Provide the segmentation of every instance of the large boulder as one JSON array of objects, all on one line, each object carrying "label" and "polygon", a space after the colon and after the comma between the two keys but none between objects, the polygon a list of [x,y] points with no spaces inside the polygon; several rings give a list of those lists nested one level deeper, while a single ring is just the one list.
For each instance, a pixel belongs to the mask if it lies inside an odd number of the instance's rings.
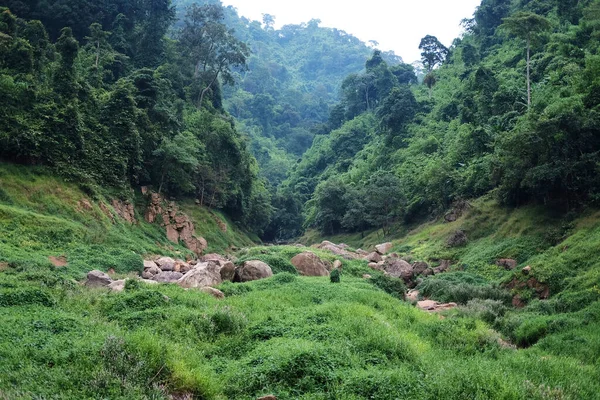
[{"label": "large boulder", "polygon": [[361,258],[358,254],[351,252],[329,241],[324,241],[316,247],[320,249],[328,251],[335,255],[340,256],[344,258],[349,260]]},{"label": "large boulder", "polygon": [[114,292],[121,292],[125,289],[125,285],[126,281],[124,279],[122,280],[117,280],[112,282],[107,286]]},{"label": "large boulder", "polygon": [[101,271],[97,270],[91,270],[87,275],[87,280],[85,285],[89,287],[106,287],[113,282],[109,275]]},{"label": "large boulder", "polygon": [[412,280],[413,276],[413,269],[411,265],[407,262],[401,259],[392,259],[385,263],[384,267],[384,271],[390,276],[396,278],[401,278],[407,283]]},{"label": "large boulder", "polygon": [[203,255],[199,260],[200,262],[215,261],[228,261],[227,258],[221,255],[215,253],[211,253],[209,254]]},{"label": "large boulder", "polygon": [[162,271],[157,265],[154,261],[150,261],[146,260],[144,262],[144,270],[141,276],[145,279],[151,279],[156,275],[162,272]]},{"label": "large boulder", "polygon": [[273,275],[272,271],[269,265],[261,261],[257,260],[253,260],[244,262],[236,271],[236,281],[244,282],[262,279],[270,277]]},{"label": "large boulder", "polygon": [[221,267],[219,271],[222,280],[224,281],[226,280],[233,281],[235,276],[235,265],[230,261],[224,261],[222,262],[221,263]]},{"label": "large boulder", "polygon": [[291,259],[291,263],[295,266],[299,273],[304,276],[328,276],[329,273],[324,262],[317,256],[313,253],[309,252],[305,252],[297,255]]},{"label": "large boulder", "polygon": [[420,275],[424,273],[429,267],[429,265],[425,262],[416,262],[412,264],[413,271],[415,275]]},{"label": "large boulder", "polygon": [[162,271],[174,271],[175,267],[175,260],[169,257],[160,257],[156,262],[156,263]]},{"label": "large boulder", "polygon": [[183,275],[182,273],[173,271],[164,271],[159,274],[156,275],[151,279],[157,282],[164,283],[173,283],[178,281]]},{"label": "large boulder", "polygon": [[383,261],[383,260],[382,256],[378,253],[377,252],[373,252],[364,257],[364,259],[370,262],[374,262],[377,263]]},{"label": "large boulder", "polygon": [[376,250],[379,254],[383,255],[390,251],[393,246],[394,245],[390,242],[385,243],[381,244],[375,246]]},{"label": "large boulder", "polygon": [[205,266],[200,268],[197,267],[191,270],[184,275],[177,281],[178,285],[184,288],[201,288],[209,286],[213,286],[218,285],[222,283],[221,275],[214,268],[209,268],[206,263]]}]

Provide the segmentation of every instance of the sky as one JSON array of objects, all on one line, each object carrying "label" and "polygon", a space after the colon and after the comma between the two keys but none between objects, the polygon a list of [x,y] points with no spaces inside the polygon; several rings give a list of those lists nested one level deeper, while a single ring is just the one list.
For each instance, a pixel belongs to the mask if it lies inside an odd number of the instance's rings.
[{"label": "sky", "polygon": [[392,50],[406,62],[410,63],[420,59],[420,52],[418,48],[421,38],[429,34],[435,36],[446,46],[450,46],[453,40],[461,34],[460,20],[471,17],[482,0],[369,0],[365,1],[339,0],[222,0],[223,5],[236,7],[239,14],[253,20],[262,21],[262,14],[270,14],[276,17],[275,27],[278,28],[286,24],[297,24],[320,18],[322,27],[331,27],[346,31],[365,42],[374,40],[379,43],[378,48],[384,51]]}]

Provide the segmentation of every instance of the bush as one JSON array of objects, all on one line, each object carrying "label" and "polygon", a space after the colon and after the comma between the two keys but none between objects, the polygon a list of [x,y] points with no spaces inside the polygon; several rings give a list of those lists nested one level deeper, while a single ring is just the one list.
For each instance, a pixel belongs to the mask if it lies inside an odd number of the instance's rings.
[{"label": "bush", "polygon": [[31,305],[38,305],[48,307],[52,307],[55,305],[55,301],[51,295],[45,291],[38,289],[5,289],[0,291],[0,307],[22,306]]},{"label": "bush", "polygon": [[456,272],[425,278],[417,287],[421,294],[441,302],[455,302],[459,304],[467,304],[469,300],[476,299],[486,299],[497,300],[507,304],[511,304],[512,298],[509,292],[494,285],[489,284],[482,278],[463,272]]},{"label": "bush", "polygon": [[369,281],[375,286],[389,294],[403,301],[405,298],[406,287],[404,283],[401,279],[389,277],[381,274],[377,274],[372,277]]},{"label": "bush", "polygon": [[466,306],[460,308],[459,311],[463,316],[480,319],[490,324],[494,324],[498,318],[502,318],[508,309],[502,301],[487,299],[472,299],[467,302]]}]

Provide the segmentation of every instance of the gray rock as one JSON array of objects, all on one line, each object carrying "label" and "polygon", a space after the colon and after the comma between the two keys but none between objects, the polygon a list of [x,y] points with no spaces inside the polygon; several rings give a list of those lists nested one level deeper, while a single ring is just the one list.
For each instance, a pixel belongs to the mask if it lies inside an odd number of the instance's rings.
[{"label": "gray rock", "polygon": [[383,255],[390,251],[393,246],[394,245],[390,242],[385,243],[381,244],[375,246],[376,250],[379,254]]},{"label": "gray rock", "polygon": [[87,275],[87,280],[85,285],[91,287],[105,287],[109,285],[112,281],[109,275],[101,271],[97,270],[92,270]]},{"label": "gray rock", "polygon": [[164,271],[159,274],[156,275],[151,279],[157,282],[164,283],[172,283],[176,282],[184,275],[179,272],[169,271]]},{"label": "gray rock", "polygon": [[114,292],[122,292],[125,288],[125,280],[117,280],[112,282],[107,286]]},{"label": "gray rock", "polygon": [[413,271],[415,275],[420,275],[424,273],[429,267],[429,265],[425,262],[416,262],[412,264]]},{"label": "gray rock", "polygon": [[383,261],[383,260],[382,256],[378,253],[377,252],[373,252],[364,257],[364,259],[370,262],[374,262],[377,263]]},{"label": "gray rock", "polygon": [[217,299],[223,299],[225,296],[223,292],[217,289],[208,286],[200,288],[200,291],[205,293],[209,294]]},{"label": "gray rock", "polygon": [[399,259],[394,259],[384,265],[384,270],[389,276],[397,278],[402,278],[405,282],[409,282],[413,277],[413,269],[411,265],[407,262],[403,260]]},{"label": "gray rock", "polygon": [[181,277],[177,282],[178,285],[184,288],[200,288],[210,286],[214,286],[218,285],[222,283],[221,277],[219,273],[206,267],[202,268],[195,268],[191,270]]},{"label": "gray rock", "polygon": [[175,267],[175,260],[169,257],[160,257],[156,262],[159,267],[162,271],[174,271]]},{"label": "gray rock", "polygon": [[221,278],[224,282],[226,280],[230,281],[233,281],[235,276],[235,265],[230,261],[226,261],[221,264],[221,267],[219,271]]}]

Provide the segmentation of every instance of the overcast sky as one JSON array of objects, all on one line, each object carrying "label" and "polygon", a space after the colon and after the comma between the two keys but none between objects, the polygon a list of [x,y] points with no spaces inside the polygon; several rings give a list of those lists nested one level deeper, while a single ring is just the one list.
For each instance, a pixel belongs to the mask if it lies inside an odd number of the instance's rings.
[{"label": "overcast sky", "polygon": [[420,59],[419,43],[421,38],[428,34],[436,36],[445,46],[450,46],[454,38],[458,37],[462,30],[459,25],[462,18],[470,18],[481,0],[365,0],[360,1],[344,0],[222,0],[224,5],[231,5],[237,8],[239,14],[253,20],[262,21],[262,14],[267,13],[276,16],[276,29],[286,24],[297,24],[314,18],[322,21],[321,26],[338,28],[356,36],[363,41],[376,40],[381,50],[392,50],[409,63]]}]

